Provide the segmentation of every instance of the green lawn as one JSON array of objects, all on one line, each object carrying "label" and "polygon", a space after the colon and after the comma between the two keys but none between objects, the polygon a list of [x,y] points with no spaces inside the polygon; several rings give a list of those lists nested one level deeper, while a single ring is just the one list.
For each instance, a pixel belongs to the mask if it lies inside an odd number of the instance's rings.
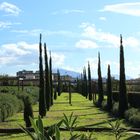
[{"label": "green lawn", "polygon": [[[44,126],[48,126],[55,123],[59,121],[63,118],[63,113],[67,114],[65,115],[69,115],[73,112],[75,116],[78,116],[78,126],[92,125],[90,126],[92,127],[109,127],[109,125],[105,122],[108,120],[112,120],[110,121],[115,122],[115,119],[110,117],[107,113],[97,108],[93,105],[92,101],[89,101],[80,95],[75,93],[72,93],[72,105],[69,105],[68,97],[68,93],[62,93],[62,94],[55,102],[54,100],[54,104],[51,108],[49,112],[47,112],[47,115],[43,119]],[[12,128],[19,127],[18,123],[24,125],[23,114],[24,113],[19,113],[7,119],[7,121],[3,123],[0,123],[0,128]],[[99,140],[114,140],[114,139],[113,135],[108,132],[93,132],[93,137],[95,137]],[[15,134],[13,135],[8,135],[0,136],[0,140],[18,140],[16,139],[25,140],[29,140],[29,137],[24,134],[17,135]],[[140,136],[137,136],[133,134],[127,134],[122,140],[128,139],[126,140],[139,140],[140,138]],[[38,114],[38,105],[34,105],[33,107],[35,120],[37,118]],[[63,137],[67,138],[69,135],[69,133],[67,132],[61,132]],[[128,127],[127,124],[123,123],[122,126],[124,127]],[[83,133],[81,132],[75,132],[78,133]]]}]

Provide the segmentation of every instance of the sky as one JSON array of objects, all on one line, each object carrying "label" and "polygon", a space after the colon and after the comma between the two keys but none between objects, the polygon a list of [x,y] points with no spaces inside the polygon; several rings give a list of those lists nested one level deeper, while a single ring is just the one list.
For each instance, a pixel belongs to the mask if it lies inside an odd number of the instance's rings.
[{"label": "sky", "polygon": [[0,74],[16,75],[16,72],[24,69],[36,71],[39,67],[38,48],[39,38],[39,34],[42,33],[42,43],[46,42],[48,51],[52,52],[53,68],[61,68],[78,72],[82,72],[84,66],[87,67],[88,61],[90,62],[92,77],[97,77],[98,52],[100,52],[101,58],[102,77],[107,75],[107,65],[110,64],[111,68],[111,75],[115,74],[119,75],[119,58],[120,36],[121,33],[123,37],[123,41],[125,61],[125,71],[127,76],[134,78],[138,78],[140,73],[140,2],[137,0],[106,0],[102,1],[96,0],[41,0],[42,1],[36,0],[0,0]]}]

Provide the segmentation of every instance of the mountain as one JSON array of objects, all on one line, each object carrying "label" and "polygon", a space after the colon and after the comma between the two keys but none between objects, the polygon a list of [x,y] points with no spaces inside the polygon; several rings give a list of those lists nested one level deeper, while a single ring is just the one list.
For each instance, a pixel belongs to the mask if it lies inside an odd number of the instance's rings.
[{"label": "mountain", "polygon": [[[74,78],[76,78],[80,76],[80,73],[68,70],[64,69],[59,69],[60,75],[68,75]],[[57,69],[53,69],[53,73],[57,73]]]},{"label": "mountain", "polygon": [[[119,75],[115,74],[113,74],[112,77],[113,77],[118,80],[119,80]],[[126,80],[128,80],[132,79],[132,77],[126,75]]]}]

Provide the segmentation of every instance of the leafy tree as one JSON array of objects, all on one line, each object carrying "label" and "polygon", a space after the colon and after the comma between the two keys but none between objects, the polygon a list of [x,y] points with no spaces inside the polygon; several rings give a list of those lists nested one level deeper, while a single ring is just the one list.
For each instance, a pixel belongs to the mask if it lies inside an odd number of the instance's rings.
[{"label": "leafy tree", "polygon": [[126,90],[125,75],[125,69],[124,58],[124,54],[122,42],[122,35],[120,35],[120,76],[119,91],[119,115],[120,117],[124,117],[124,112],[128,109],[128,105],[127,96]]},{"label": "leafy tree", "polygon": [[49,65],[50,71],[50,93],[51,97],[50,100],[51,98],[50,105],[53,105],[53,88],[52,75],[52,62],[51,51],[50,53]]},{"label": "leafy tree", "polygon": [[33,118],[33,112],[31,102],[29,97],[27,96],[23,99],[24,105],[24,120],[26,124],[26,127],[31,127],[30,117]]},{"label": "leafy tree", "polygon": [[98,106],[100,107],[102,105],[103,97],[103,86],[102,81],[101,68],[100,55],[100,53],[98,53]]},{"label": "leafy tree", "polygon": [[88,89],[89,99],[91,102],[92,98],[92,89],[91,80],[91,76],[90,65],[88,61]]},{"label": "leafy tree", "polygon": [[41,42],[42,36],[40,33],[39,51],[39,78],[40,76],[39,81],[39,113],[41,117],[45,116],[46,114],[46,104],[45,100],[44,87],[44,78],[43,69],[42,54],[42,43]]},{"label": "leafy tree", "polygon": [[111,111],[112,107],[112,90],[111,77],[110,69],[110,65],[108,65],[108,71],[107,84],[107,107],[108,111]]},{"label": "leafy tree", "polygon": [[51,101],[50,92],[51,92],[50,89],[51,91],[50,86],[50,75],[48,63],[48,58],[47,54],[46,43],[44,43],[44,49],[45,57],[44,55],[45,59],[45,89],[46,101],[46,105],[48,112],[50,108],[50,99]]}]

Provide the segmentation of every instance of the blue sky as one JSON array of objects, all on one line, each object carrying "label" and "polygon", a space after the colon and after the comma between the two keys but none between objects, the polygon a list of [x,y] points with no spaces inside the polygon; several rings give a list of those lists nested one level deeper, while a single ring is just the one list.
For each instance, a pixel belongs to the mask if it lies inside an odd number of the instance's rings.
[{"label": "blue sky", "polygon": [[79,72],[81,72],[84,66],[87,66],[87,62],[89,61],[91,66],[92,76],[97,78],[97,62],[98,64],[97,56],[99,51],[101,54],[101,61],[102,75],[106,77],[107,69],[107,65],[111,64],[111,74],[119,74],[119,37],[122,33],[125,56],[125,61],[126,75],[130,76],[134,78],[139,77],[140,71],[140,2],[133,0],[106,0],[102,1],[84,0],[44,0],[40,1],[30,0],[25,0],[21,1],[17,0],[10,0],[4,1],[0,0],[0,74],[16,75],[17,71],[25,69],[34,71],[38,69],[38,50],[39,34],[42,33],[43,37],[42,42],[46,42],[49,51],[52,51],[53,63],[53,68],[62,68]]}]

